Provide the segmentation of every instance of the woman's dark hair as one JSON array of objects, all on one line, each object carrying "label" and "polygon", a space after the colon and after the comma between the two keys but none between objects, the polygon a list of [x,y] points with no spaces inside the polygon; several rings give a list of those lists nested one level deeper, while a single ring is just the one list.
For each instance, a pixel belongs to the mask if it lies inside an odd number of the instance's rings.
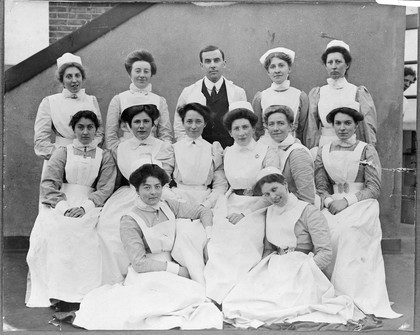
[{"label": "woman's dark hair", "polygon": [[404,67],[404,77],[408,75],[410,75],[414,77],[414,83],[416,80],[416,71],[409,67]]},{"label": "woman's dark hair", "polygon": [[276,113],[279,113],[284,114],[289,125],[293,124],[294,120],[294,113],[290,107],[283,105],[271,105],[265,109],[263,114],[264,116],[264,123],[267,124],[270,116]]},{"label": "woman's dark hair", "polygon": [[57,71],[57,79],[61,82],[59,83],[63,83],[64,75],[65,71],[69,68],[71,67],[75,67],[81,72],[82,78],[84,81],[86,78],[86,72],[83,66],[78,63],[72,62],[70,63],[66,63],[61,66]]},{"label": "woman's dark hair", "polygon": [[131,128],[131,123],[133,118],[138,114],[142,112],[144,112],[151,118],[153,123],[154,123],[155,120],[159,118],[159,112],[157,108],[154,104],[146,104],[142,105],[137,105],[131,106],[125,109],[124,110],[121,115],[121,120],[127,123]]},{"label": "woman's dark hair", "polygon": [[93,111],[87,110],[82,110],[73,115],[70,121],[69,125],[73,130],[74,132],[76,124],[81,120],[79,119],[83,118],[90,119],[94,124],[96,129],[98,129],[100,125],[100,124],[99,120],[97,116]]},{"label": "woman's dark hair", "polygon": [[262,195],[262,190],[261,192],[262,186],[266,183],[270,183],[277,182],[281,184],[286,186],[287,184],[285,177],[282,175],[276,173],[274,174],[270,174],[263,177],[259,180],[257,182],[255,186],[254,187],[253,194],[256,195]]},{"label": "woman's dark hair", "polygon": [[209,108],[206,106],[202,105],[198,103],[189,103],[181,107],[178,111],[178,113],[181,118],[182,122],[184,122],[185,117],[187,113],[187,112],[192,110],[197,112],[198,113],[204,118],[204,122],[207,123],[209,121],[211,112]]},{"label": "woman's dark hair", "polygon": [[321,59],[324,65],[326,65],[328,55],[331,53],[335,53],[336,52],[341,53],[345,61],[345,62],[348,66],[348,68],[346,70],[346,75],[350,68],[352,60],[352,58],[350,52],[346,49],[342,47],[338,46],[333,46],[325,50],[321,57]]},{"label": "woman's dark hair", "polygon": [[169,182],[169,177],[165,171],[156,164],[145,164],[138,168],[130,175],[129,179],[129,183],[134,186],[137,191],[140,185],[144,183],[148,177],[155,177],[160,181],[162,186],[163,186]]},{"label": "woman's dark hair", "polygon": [[157,71],[157,67],[154,59],[152,55],[149,51],[142,49],[138,50],[136,50],[127,55],[124,65],[125,65],[125,68],[129,75],[131,74],[132,69],[132,65],[137,61],[144,61],[149,63],[151,68],[151,75],[155,75]]},{"label": "woman's dark hair", "polygon": [[257,116],[251,111],[245,108],[238,108],[228,112],[223,118],[223,124],[225,128],[229,131],[231,131],[232,123],[236,120],[241,119],[245,119],[249,120],[250,123],[253,128],[255,127],[258,121],[258,116]]},{"label": "woman's dark hair", "polygon": [[363,114],[353,108],[345,107],[334,108],[331,112],[330,111],[326,117],[327,122],[332,123],[334,123],[334,120],[337,113],[343,113],[348,115],[352,117],[355,123],[356,122],[357,123],[363,120],[364,118]]},{"label": "woman's dark hair", "polygon": [[273,58],[278,58],[286,62],[290,68],[292,65],[292,59],[286,54],[282,52],[275,52],[270,54],[266,57],[266,58],[264,62],[264,66],[267,71],[268,71],[270,65]]}]

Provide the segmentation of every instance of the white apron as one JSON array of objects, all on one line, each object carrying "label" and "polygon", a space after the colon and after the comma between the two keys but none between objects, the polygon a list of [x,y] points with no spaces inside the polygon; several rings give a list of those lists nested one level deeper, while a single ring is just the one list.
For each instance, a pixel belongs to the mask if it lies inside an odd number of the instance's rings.
[{"label": "white apron", "polygon": [[[314,262],[312,252],[308,255],[301,252],[292,252],[281,254],[275,251],[256,265],[231,291],[223,302],[223,311],[226,321],[240,328],[257,327],[266,324],[301,321],[336,323],[346,323],[349,319],[354,318],[354,306],[350,298],[346,296],[336,297],[333,286]],[[303,211],[308,204],[294,197],[295,205],[291,208],[281,212],[272,206],[267,209],[266,220],[266,237],[269,242],[283,249],[296,248],[296,237],[294,233],[294,226],[301,216]]]},{"label": "white apron", "polygon": [[206,184],[212,165],[212,145],[208,142],[203,140],[195,144],[190,143],[190,141],[181,140],[173,145],[177,169],[181,175],[182,182],[175,180],[177,183],[177,187],[173,187],[171,190],[182,199],[189,203],[201,203],[210,195],[211,191]]},{"label": "white apron", "polygon": [[[366,314],[373,314],[378,317],[395,318],[402,316],[391,310],[386,286],[384,264],[381,249],[382,232],[379,217],[379,205],[376,199],[367,199],[354,204],[333,216],[326,208],[322,211],[328,222],[333,250],[333,259],[326,272],[338,292],[350,296],[358,307]],[[322,154],[324,166],[330,178],[335,181],[333,199],[338,200],[350,193],[355,194],[364,187],[362,183],[355,182],[363,149],[367,143],[359,142],[354,151],[336,151],[330,152],[330,144],[324,146]]]},{"label": "white apron", "polygon": [[[89,293],[82,302],[73,324],[77,326],[92,330],[96,329],[111,330],[169,329],[177,327],[184,329],[202,329],[211,328],[222,329],[222,319],[221,312],[206,298],[204,286],[196,282],[165,271],[138,273],[130,266],[125,281],[114,285],[105,285]],[[145,256],[162,261],[172,261],[171,250],[173,255],[176,248],[180,248],[178,255],[184,254],[181,258],[191,261],[191,253],[194,253],[194,240],[179,239],[177,224],[174,215],[166,204],[162,201],[161,209],[169,219],[149,228],[138,215],[132,212],[128,214],[137,220],[152,253]],[[202,261],[202,249],[199,255]],[[190,274],[195,269],[189,268]],[[205,237],[204,228],[201,229]]]},{"label": "white apron", "polygon": [[[30,246],[27,257],[30,275],[29,294],[27,294],[27,307],[47,307],[51,305],[50,299],[54,299],[69,302],[80,302],[84,295],[101,284],[100,270],[100,259],[99,242],[95,227],[98,221],[100,208],[95,208],[80,218],[74,218],[66,217],[52,208],[42,205],[30,237]],[[67,201],[71,207],[79,207],[93,190],[91,187],[98,175],[102,158],[102,150],[97,147],[95,158],[85,158],[73,154],[73,145],[67,145],[66,178],[69,183],[64,183],[61,189],[66,195]]]}]

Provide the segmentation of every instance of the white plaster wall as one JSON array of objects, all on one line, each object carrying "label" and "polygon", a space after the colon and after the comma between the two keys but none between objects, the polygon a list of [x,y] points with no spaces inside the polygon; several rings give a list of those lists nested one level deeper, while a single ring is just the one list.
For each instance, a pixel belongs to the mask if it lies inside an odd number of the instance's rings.
[{"label": "white plaster wall", "polygon": [[16,0],[5,0],[5,19],[4,34],[5,52],[4,57],[6,65],[14,65],[20,62],[48,46],[49,44],[49,16],[48,1]]}]

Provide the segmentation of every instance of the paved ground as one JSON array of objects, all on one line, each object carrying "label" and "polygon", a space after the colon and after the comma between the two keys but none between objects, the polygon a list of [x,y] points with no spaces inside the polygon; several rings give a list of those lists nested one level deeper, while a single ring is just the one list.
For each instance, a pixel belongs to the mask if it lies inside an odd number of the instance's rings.
[{"label": "paved ground", "polygon": [[[3,305],[4,331],[8,326],[10,330],[37,330],[41,331],[50,330],[60,330],[47,322],[51,319],[54,312],[48,308],[27,308],[24,303],[26,284],[27,265],[25,261],[26,253],[22,252],[5,252],[3,256]],[[384,258],[386,270],[387,284],[390,300],[394,302],[393,308],[396,312],[404,314],[401,318],[390,320],[383,320],[383,326],[380,330],[413,330],[414,300],[414,272],[415,267],[414,258],[414,225],[402,224],[402,228],[400,232],[402,240],[402,249],[400,253],[392,254],[385,254]],[[62,324],[62,331],[79,331],[70,325]]]}]

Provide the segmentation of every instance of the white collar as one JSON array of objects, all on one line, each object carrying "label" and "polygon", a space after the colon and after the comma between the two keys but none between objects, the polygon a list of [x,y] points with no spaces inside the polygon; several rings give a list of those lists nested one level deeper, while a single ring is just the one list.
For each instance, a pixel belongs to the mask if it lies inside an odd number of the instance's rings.
[{"label": "white collar", "polygon": [[95,150],[97,146],[97,142],[96,138],[90,143],[87,145],[82,144],[77,138],[75,138],[72,143],[72,144],[74,148],[79,150],[84,151],[86,147],[86,151],[88,151]]},{"label": "white collar", "polygon": [[201,146],[203,142],[203,139],[201,135],[199,137],[193,140],[192,138],[188,137],[188,136],[184,139],[187,145],[192,145],[194,141],[197,145]]},{"label": "white collar", "polygon": [[204,77],[204,83],[207,89],[210,91],[212,90],[215,85],[216,87],[217,92],[219,91],[223,83],[224,79],[224,78],[222,75],[221,77],[215,84],[206,77]]},{"label": "white collar", "polygon": [[134,94],[135,93],[140,93],[146,95],[150,92],[152,91],[152,84],[150,83],[143,89],[141,89],[136,86],[132,83],[131,83],[129,87],[129,91]]},{"label": "white collar", "polygon": [[64,87],[62,93],[64,97],[65,98],[76,99],[80,100],[81,99],[86,95],[85,90],[86,89],[80,89],[79,92],[75,93],[71,93],[70,91],[65,88]]},{"label": "white collar", "polygon": [[253,151],[255,148],[257,144],[257,142],[252,138],[249,144],[245,146],[238,145],[235,141],[232,147],[233,148],[238,151]]},{"label": "white collar", "polygon": [[336,89],[341,89],[345,87],[348,83],[345,77],[342,77],[336,80],[331,78],[329,78],[327,80],[327,82],[330,87]]},{"label": "white collar", "polygon": [[139,139],[133,135],[133,136],[130,140],[129,138],[130,144],[130,146],[134,149],[135,149],[140,146],[151,145],[153,145],[153,137],[151,133],[146,139],[142,140]]},{"label": "white collar", "polygon": [[353,146],[357,143],[356,134],[353,134],[351,137],[344,141],[340,140],[337,140],[332,143],[335,145],[344,148],[348,148]]},{"label": "white collar", "polygon": [[272,82],[271,87],[273,90],[278,91],[285,91],[289,89],[290,87],[290,80],[287,79],[280,84],[276,84],[275,82]]},{"label": "white collar", "polygon": [[161,201],[159,201],[159,203],[153,206],[149,205],[142,201],[139,195],[138,194],[134,202],[135,207],[143,211],[150,212],[155,212],[159,210],[160,208]]},{"label": "white collar", "polygon": [[279,143],[275,141],[270,137],[271,142],[270,145],[271,147],[278,148],[284,150],[288,147],[296,142],[296,138],[291,134],[289,133],[287,137],[280,143]]}]

